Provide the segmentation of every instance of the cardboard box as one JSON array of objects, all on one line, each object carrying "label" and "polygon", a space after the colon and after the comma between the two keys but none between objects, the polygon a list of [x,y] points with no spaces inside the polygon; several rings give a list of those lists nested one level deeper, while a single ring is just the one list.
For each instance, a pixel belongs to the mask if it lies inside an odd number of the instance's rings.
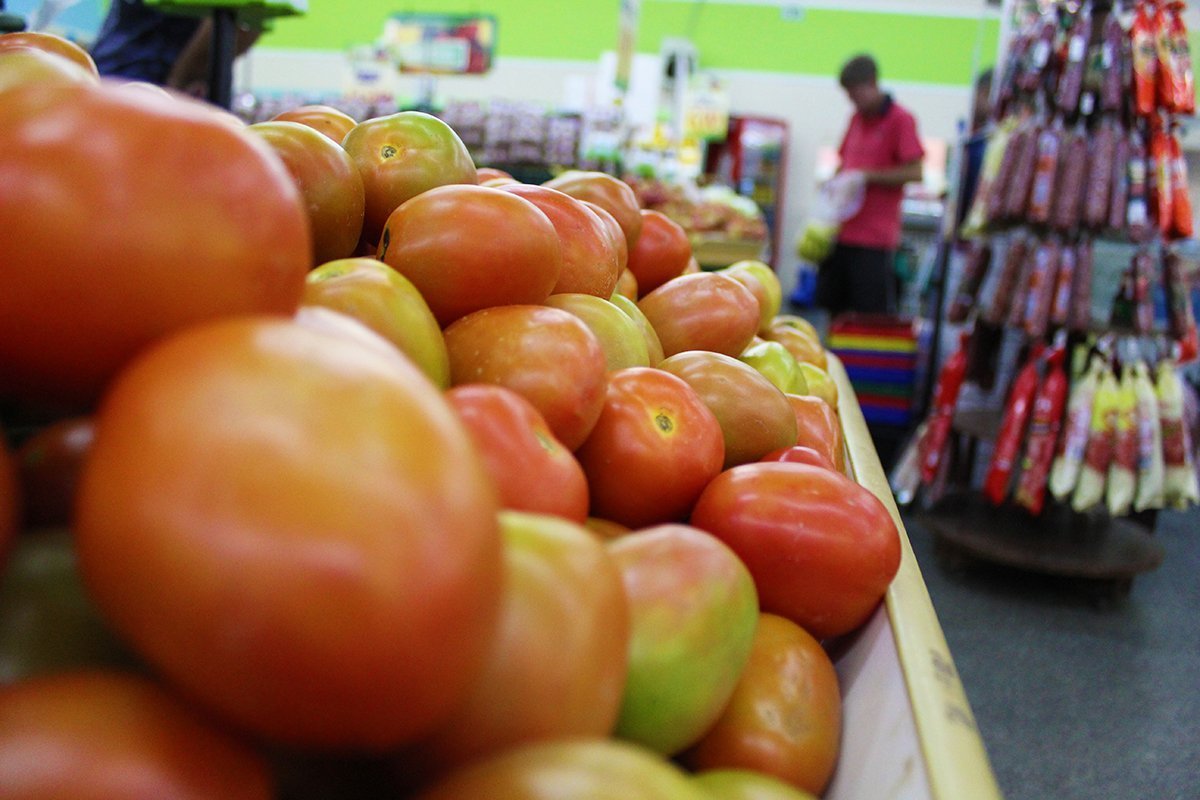
[{"label": "cardboard box", "polygon": [[823,800],[1000,800],[1001,796],[975,721],[860,408],[843,364],[831,353],[828,370],[838,386],[840,415],[846,442],[848,470],[857,481],[881,499],[897,523],[903,541],[901,566],[881,605],[861,629],[831,647],[843,694],[843,747],[839,767]]}]

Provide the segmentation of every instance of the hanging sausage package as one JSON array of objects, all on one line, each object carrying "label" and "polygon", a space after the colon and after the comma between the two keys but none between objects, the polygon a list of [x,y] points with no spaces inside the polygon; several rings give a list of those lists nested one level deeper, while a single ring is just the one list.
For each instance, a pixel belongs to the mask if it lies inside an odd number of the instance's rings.
[{"label": "hanging sausage package", "polygon": [[[1114,175],[1114,162],[1118,154],[1117,149],[1118,132],[1114,120],[1107,116],[1099,125],[1092,137],[1090,157],[1087,151],[1087,136],[1081,138],[1087,163],[1083,192],[1083,204],[1082,223],[1090,228],[1099,229],[1105,227],[1109,217],[1109,207]],[[1063,226],[1064,231],[1072,229]]]},{"label": "hanging sausage package", "polygon": [[1003,263],[1000,270],[992,280],[991,291],[986,302],[982,304],[982,316],[985,322],[996,327],[1002,325],[1008,313],[1031,246],[1029,234],[1023,229],[1017,229],[1008,239]]},{"label": "hanging sausage package", "polygon": [[[962,238],[970,238],[983,232],[991,218],[989,211],[990,198],[996,193],[1003,196],[1004,189],[1003,182],[1011,178],[1011,158],[1009,154],[1009,146],[1011,138],[1018,125],[1018,118],[1010,115],[996,125],[988,139],[976,186],[975,193],[968,212],[964,218],[959,233]],[[1006,165],[1010,168],[1007,175],[1002,172]]]},{"label": "hanging sausage package", "polygon": [[1100,55],[1100,66],[1101,72],[1099,98],[1099,109],[1105,112],[1114,112],[1122,110],[1126,83],[1127,52],[1129,39],[1121,25],[1117,14],[1109,12],[1106,16],[1102,32]]},{"label": "hanging sausage package", "polygon": [[933,410],[918,447],[922,485],[929,485],[937,475],[944,456],[960,392],[966,372],[970,333],[964,330],[960,334],[958,350],[945,361],[939,373],[933,400]]},{"label": "hanging sausage package", "polygon": [[970,310],[975,306],[980,288],[988,273],[992,256],[992,247],[989,240],[974,240],[969,243],[964,265],[963,274],[954,297],[949,306],[947,313],[947,321],[954,323],[960,323],[966,320]]},{"label": "hanging sausage package", "polygon": [[1072,508],[1077,512],[1083,512],[1101,503],[1105,498],[1106,482],[1113,454],[1117,405],[1118,383],[1111,369],[1106,367],[1098,382],[1092,406],[1092,411],[1084,453],[1083,463],[1071,499]]},{"label": "hanging sausage package", "polygon": [[1200,349],[1200,339],[1197,332],[1197,325],[1192,306],[1189,282],[1184,273],[1183,260],[1179,253],[1172,248],[1165,248],[1163,256],[1163,285],[1166,293],[1168,329],[1171,336],[1180,345],[1180,361],[1189,362],[1196,358]]},{"label": "hanging sausage package", "polygon": [[1017,220],[1024,219],[1038,158],[1038,146],[1043,127],[1040,121],[1035,117],[1030,117],[1021,130],[1013,137],[1021,136],[1013,146],[1020,146],[1015,150],[1011,175],[1005,187],[1002,207],[998,215],[990,218],[993,222],[1006,219]]},{"label": "hanging sausage package", "polygon": [[1195,113],[1195,92],[1194,77],[1190,54],[1190,45],[1183,15],[1186,4],[1178,0],[1168,3],[1168,18],[1172,75],[1173,102],[1171,107],[1172,111],[1179,114],[1190,115]]},{"label": "hanging sausage package", "polygon": [[1091,31],[1091,13],[1090,6],[1084,4],[1077,13],[1067,32],[1066,52],[1058,80],[1055,103],[1060,112],[1071,117],[1078,107],[1083,86],[1085,69]]},{"label": "hanging sausage package", "polygon": [[1067,135],[1061,118],[1056,118],[1052,124],[1042,129],[1037,137],[1036,154],[1033,174],[1024,216],[1027,221],[1036,224],[1045,224],[1049,222],[1056,194],[1060,160],[1064,152],[1067,141]]},{"label": "hanging sausage package", "polygon": [[1164,470],[1164,505],[1171,508],[1184,509],[1200,501],[1200,487],[1198,487],[1191,438],[1183,417],[1183,388],[1173,360],[1165,359],[1159,364],[1156,383],[1162,437]]},{"label": "hanging sausage package", "polygon": [[1125,211],[1125,219],[1130,239],[1135,242],[1147,241],[1152,230],[1149,203],[1149,167],[1144,135],[1135,128],[1130,133],[1128,141],[1127,180],[1127,207]]},{"label": "hanging sausage package", "polygon": [[1170,237],[1174,224],[1173,202],[1174,198],[1173,185],[1174,160],[1172,156],[1171,138],[1161,120],[1156,117],[1151,119],[1151,134],[1149,151],[1150,177],[1148,191],[1150,217],[1157,223],[1159,231],[1163,236]]},{"label": "hanging sausage package", "polygon": [[1106,481],[1106,502],[1109,513],[1114,517],[1127,515],[1131,511],[1136,489],[1138,456],[1137,401],[1133,371],[1127,367],[1122,372],[1114,400],[1113,433],[1113,450]]},{"label": "hanging sausage package", "polygon": [[1133,106],[1136,113],[1142,116],[1148,116],[1154,113],[1158,104],[1158,74],[1159,62],[1156,32],[1157,6],[1146,0],[1139,0],[1136,6],[1130,32],[1133,73]]},{"label": "hanging sausage package", "polygon": [[1015,503],[1027,509],[1034,516],[1040,515],[1044,507],[1047,484],[1063,417],[1067,394],[1067,379],[1063,364],[1065,356],[1065,344],[1058,344],[1050,352],[1047,358],[1047,369],[1035,396],[1029,430],[1021,463],[1021,471],[1014,494]]},{"label": "hanging sausage package", "polygon": [[[1112,158],[1108,165],[1110,171],[1108,203],[1105,222],[1101,223],[1100,227],[1106,225],[1115,231],[1124,231],[1128,221],[1130,142],[1129,137],[1114,124],[1115,143]],[[1093,160],[1093,169],[1103,168],[1104,164]]]},{"label": "hanging sausage package", "polygon": [[1025,293],[1024,311],[1020,324],[1030,337],[1040,338],[1045,335],[1051,312],[1055,285],[1059,269],[1061,244],[1056,236],[1041,242],[1035,250]]},{"label": "hanging sausage package", "polygon": [[1080,239],[1075,248],[1075,272],[1072,282],[1070,314],[1068,324],[1070,330],[1080,333],[1086,333],[1091,326],[1092,319],[1093,269],[1093,250],[1091,240],[1085,237]]},{"label": "hanging sausage package", "polygon": [[1036,24],[1016,79],[1017,88],[1025,92],[1034,92],[1042,85],[1049,72],[1054,45],[1058,32],[1058,20],[1056,11],[1051,7]]},{"label": "hanging sausage package", "polygon": [[1167,136],[1170,204],[1171,210],[1170,223],[1166,231],[1171,239],[1190,238],[1193,234],[1193,218],[1189,192],[1187,164],[1180,142],[1177,125],[1173,125]]},{"label": "hanging sausage package", "polygon": [[1103,358],[1094,354],[1085,373],[1075,382],[1070,391],[1062,433],[1050,474],[1049,487],[1051,494],[1061,502],[1070,498],[1076,487],[1083,464],[1092,417],[1093,404],[1099,381],[1106,368]]},{"label": "hanging sausage package", "polygon": [[1071,318],[1071,301],[1077,262],[1078,251],[1075,246],[1067,245],[1061,248],[1059,254],[1057,275],[1054,281],[1052,301],[1050,309],[1049,320],[1050,325],[1057,328],[1066,327]]},{"label": "hanging sausage package", "polygon": [[1152,333],[1154,329],[1154,307],[1151,292],[1154,269],[1154,259],[1148,250],[1144,248],[1134,255],[1131,263],[1132,305],[1133,312],[1132,317],[1133,328],[1136,333],[1143,335]]},{"label": "hanging sausage package", "polygon": [[1004,324],[1012,328],[1020,327],[1024,321],[1026,303],[1033,274],[1040,255],[1043,259],[1047,255],[1046,248],[1047,243],[1045,239],[1035,242],[1021,267]]},{"label": "hanging sausage package", "polygon": [[1083,222],[1082,208],[1085,192],[1088,188],[1089,146],[1086,130],[1081,120],[1072,131],[1065,134],[1060,157],[1060,169],[1055,185],[1049,222],[1059,232],[1070,232],[1078,228]]},{"label": "hanging sausage package", "polygon": [[1164,504],[1164,468],[1160,414],[1157,396],[1148,366],[1144,360],[1138,360],[1132,365],[1136,402],[1137,436],[1137,486],[1133,507],[1136,512],[1162,508]]},{"label": "hanging sausage package", "polygon": [[1026,362],[1013,381],[987,473],[984,480],[983,493],[994,505],[1001,505],[1007,497],[1014,469],[1024,437],[1038,385],[1039,367],[1044,346],[1040,342],[1035,344]]}]

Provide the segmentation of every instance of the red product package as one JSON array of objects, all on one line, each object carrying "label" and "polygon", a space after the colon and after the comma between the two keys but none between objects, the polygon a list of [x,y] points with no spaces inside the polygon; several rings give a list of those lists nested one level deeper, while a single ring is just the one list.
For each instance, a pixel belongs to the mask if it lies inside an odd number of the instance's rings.
[{"label": "red product package", "polygon": [[965,321],[970,310],[976,303],[979,290],[989,270],[992,254],[992,249],[989,242],[975,239],[971,244],[965,260],[964,271],[957,291],[947,313],[948,322],[959,323]]},{"label": "red product package", "polygon": [[1029,237],[1019,231],[1009,239],[1003,264],[993,283],[993,288],[990,298],[983,309],[984,321],[994,326],[1000,326],[1008,314],[1030,246]]},{"label": "red product package", "polygon": [[1157,105],[1159,58],[1157,48],[1155,21],[1157,17],[1157,7],[1151,2],[1138,2],[1130,31],[1132,60],[1133,64],[1133,90],[1134,110],[1138,115],[1149,116],[1155,112]]},{"label": "red product package", "polygon": [[995,505],[1001,505],[1007,496],[1013,470],[1024,436],[1038,384],[1038,367],[1043,348],[1042,343],[1037,343],[1025,364],[1014,379],[983,486],[983,494]]},{"label": "red product package", "polygon": [[1093,254],[1091,241],[1085,238],[1080,240],[1076,246],[1075,273],[1072,283],[1070,316],[1068,322],[1070,330],[1081,333],[1090,330],[1092,318],[1092,286]]},{"label": "red product package", "polygon": [[1168,136],[1169,188],[1171,213],[1170,217],[1169,234],[1172,238],[1190,238],[1193,234],[1193,221],[1188,182],[1187,164],[1179,141],[1177,129],[1173,126]]},{"label": "red product package", "polygon": [[1195,92],[1194,77],[1190,55],[1190,45],[1186,28],[1183,19],[1184,3],[1177,0],[1168,4],[1170,49],[1173,77],[1172,84],[1174,91],[1172,109],[1176,114],[1195,114]]},{"label": "red product package", "polygon": [[1163,283],[1167,298],[1167,316],[1169,333],[1181,346],[1180,360],[1186,362],[1196,359],[1200,346],[1200,338],[1197,333],[1197,325],[1190,298],[1190,288],[1183,270],[1182,259],[1175,250],[1167,248],[1163,254]]},{"label": "red product package", "polygon": [[1044,224],[1049,221],[1055,195],[1060,159],[1064,149],[1066,134],[1060,119],[1038,133],[1034,169],[1025,211],[1025,218],[1032,223]]},{"label": "red product package", "polygon": [[1062,232],[1069,232],[1078,228],[1082,221],[1082,205],[1088,181],[1088,140],[1081,121],[1076,130],[1065,135],[1060,155],[1060,168],[1053,195],[1050,222],[1053,227]]},{"label": "red product package", "polygon": [[1153,258],[1148,250],[1142,249],[1133,256],[1131,267],[1131,301],[1133,308],[1132,321],[1135,334],[1150,334],[1154,329],[1154,311],[1151,287],[1154,264]]},{"label": "red product package", "polygon": [[[1107,117],[1100,125],[1090,140],[1091,152],[1084,155],[1087,161],[1087,176],[1083,191],[1083,208],[1082,221],[1087,227],[1095,229],[1103,228],[1108,221],[1110,198],[1114,176],[1114,161],[1117,156],[1117,146],[1118,134],[1112,119]],[[1087,149],[1087,139],[1083,137],[1084,148]]]},{"label": "red product package", "polygon": [[1050,324],[1056,327],[1065,327],[1071,319],[1071,303],[1077,260],[1077,249],[1072,246],[1064,246],[1060,251],[1057,275],[1054,282],[1053,296],[1050,313]]},{"label": "red product package", "polygon": [[1032,278],[1038,254],[1044,246],[1045,241],[1039,241],[1026,256],[1022,265],[1009,305],[1008,313],[1004,320],[1004,324],[1010,327],[1021,327],[1025,316],[1025,307]]},{"label": "red product package", "polygon": [[1129,137],[1129,155],[1127,163],[1127,197],[1126,222],[1130,239],[1135,242],[1144,242],[1150,237],[1151,227],[1149,195],[1150,165],[1148,161],[1145,140],[1140,131],[1132,130]]},{"label": "red product package", "polygon": [[969,333],[964,331],[960,335],[958,350],[946,360],[940,371],[934,394],[933,409],[927,426],[918,446],[922,484],[928,485],[936,477],[943,457],[951,428],[959,394],[966,374]]},{"label": "red product package", "polygon": [[1021,463],[1021,470],[1014,496],[1016,502],[1036,516],[1043,511],[1049,473],[1055,454],[1058,437],[1063,420],[1067,394],[1067,380],[1064,368],[1065,348],[1057,345],[1049,354],[1047,361],[1047,372],[1040,385],[1035,396],[1029,430]]},{"label": "red product package", "polygon": [[1148,193],[1151,219],[1156,220],[1160,232],[1165,236],[1170,236],[1174,222],[1173,211],[1172,173],[1174,172],[1171,145],[1171,138],[1159,120],[1155,119],[1152,125],[1149,153],[1151,183]]},{"label": "red product package", "polygon": [[[1130,139],[1118,130],[1114,130],[1115,136],[1115,144],[1112,158],[1109,165],[1110,175],[1107,217],[1107,226],[1115,230],[1123,230],[1127,224],[1129,188]],[[1093,158],[1093,169],[1104,168],[1104,163]],[[1101,227],[1106,223],[1100,223]]]},{"label": "red product package", "polygon": [[1045,335],[1052,304],[1054,291],[1059,265],[1060,242],[1053,238],[1041,242],[1034,252],[1024,304],[1024,311],[1021,323],[1026,333],[1031,337],[1040,338]]},{"label": "red product package", "polygon": [[1059,78],[1055,100],[1057,108],[1063,113],[1069,116],[1075,113],[1078,106],[1083,85],[1091,26],[1090,6],[1084,5],[1077,14],[1068,31],[1065,58]]},{"label": "red product package", "polygon": [[989,220],[1010,219],[1018,219],[1024,216],[1036,165],[1041,125],[1031,118],[1014,136],[1014,141],[1010,146],[1013,151],[1012,173],[1004,186],[1003,206],[997,210],[997,215],[989,215]]}]

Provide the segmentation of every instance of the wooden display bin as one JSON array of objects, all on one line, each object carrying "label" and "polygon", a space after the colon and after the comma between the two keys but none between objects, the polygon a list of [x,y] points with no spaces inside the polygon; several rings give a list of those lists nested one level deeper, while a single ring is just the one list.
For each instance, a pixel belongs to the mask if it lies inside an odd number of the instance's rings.
[{"label": "wooden display bin", "polygon": [[719,269],[742,260],[760,259],[767,242],[760,240],[734,240],[703,235],[692,237],[691,242],[693,255],[703,269]]},{"label": "wooden display bin", "polygon": [[903,544],[900,569],[880,607],[860,630],[832,644],[831,650],[842,688],[844,706],[842,754],[837,771],[823,800],[999,800],[1001,796],[971,710],[863,416],[843,365],[831,354],[828,369],[839,389],[839,411],[845,436],[849,474],[883,501],[897,523]]}]

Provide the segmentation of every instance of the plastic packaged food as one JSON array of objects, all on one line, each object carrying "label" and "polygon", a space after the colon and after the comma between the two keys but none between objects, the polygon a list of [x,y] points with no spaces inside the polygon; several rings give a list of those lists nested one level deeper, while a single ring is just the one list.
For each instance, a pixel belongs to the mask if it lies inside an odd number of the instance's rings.
[{"label": "plastic packaged food", "polygon": [[1021,325],[1028,335],[1035,338],[1042,338],[1047,330],[1057,275],[1059,267],[1061,245],[1056,237],[1042,241],[1035,250],[1029,274],[1028,285],[1025,292],[1024,311]]},{"label": "plastic packaged food", "polygon": [[1142,116],[1148,116],[1154,113],[1157,106],[1159,61],[1157,45],[1155,20],[1157,9],[1151,2],[1139,2],[1136,7],[1130,30],[1131,48],[1133,67],[1133,95],[1135,112]]},{"label": "plastic packaged food", "polygon": [[[1091,152],[1083,154],[1087,164],[1087,177],[1084,185],[1082,223],[1093,229],[1103,228],[1108,221],[1111,190],[1114,174],[1113,162],[1117,154],[1117,142],[1118,136],[1113,119],[1107,118],[1100,123],[1091,139]],[[1088,143],[1086,138],[1081,138],[1085,151]]]},{"label": "plastic packaged food", "polygon": [[1132,130],[1129,137],[1129,147],[1127,183],[1127,192],[1128,202],[1126,216],[1126,222],[1130,239],[1135,242],[1144,242],[1149,238],[1151,231],[1151,223],[1149,203],[1149,175],[1150,171],[1144,137],[1138,130]]},{"label": "plastic packaged food", "polygon": [[1137,432],[1137,488],[1133,505],[1134,511],[1163,508],[1164,470],[1162,437],[1157,396],[1146,362],[1139,360],[1132,365],[1136,402]]},{"label": "plastic packaged food", "polygon": [[1113,516],[1123,516],[1129,513],[1132,507],[1136,489],[1138,453],[1137,408],[1137,399],[1132,369],[1126,368],[1122,373],[1114,399],[1113,424],[1113,450],[1106,481],[1106,502],[1109,513]]},{"label": "plastic packaged food", "polygon": [[1022,62],[1022,68],[1018,73],[1016,82],[1019,89],[1026,92],[1033,92],[1041,86],[1046,75],[1053,51],[1053,44],[1058,32],[1057,14],[1051,9],[1039,19],[1035,26]]},{"label": "plastic packaged food", "polygon": [[1052,301],[1050,309],[1049,324],[1055,327],[1065,327],[1070,320],[1071,300],[1077,261],[1077,248],[1069,245],[1061,248],[1059,252],[1057,276],[1054,281]]},{"label": "plastic packaged food", "polygon": [[1106,369],[1103,359],[1094,355],[1087,370],[1071,389],[1058,448],[1050,474],[1049,487],[1051,493],[1058,501],[1064,501],[1072,495],[1077,484],[1084,459],[1092,417],[1093,404],[1099,381]]},{"label": "plastic packaged food", "polygon": [[1045,224],[1049,222],[1056,191],[1060,160],[1065,148],[1067,135],[1059,118],[1053,124],[1041,130],[1037,138],[1035,165],[1024,216],[1030,223]]},{"label": "plastic packaged food", "polygon": [[1029,430],[1014,498],[1016,502],[1036,516],[1041,514],[1044,504],[1048,478],[1055,452],[1055,448],[1062,422],[1067,393],[1067,379],[1063,365],[1065,350],[1063,346],[1056,346],[1047,356],[1047,369],[1035,396]]},{"label": "plastic packaged food", "polygon": [[983,493],[995,506],[1003,503],[1008,493],[1013,471],[1025,434],[1038,383],[1038,369],[1043,347],[1040,343],[1036,343],[1028,359],[1013,381],[987,473],[984,480]]},{"label": "plastic packaged food", "polygon": [[[1114,127],[1115,141],[1113,155],[1111,161],[1107,166],[1110,171],[1109,193],[1107,215],[1107,226],[1115,230],[1124,230],[1128,221],[1130,139]],[[1106,167],[1104,163],[1093,158],[1093,169]]]},{"label": "plastic packaged food", "polygon": [[1125,51],[1128,40],[1116,14],[1109,13],[1106,18],[1102,34],[1100,57],[1102,74],[1101,78],[1099,107],[1101,111],[1110,112],[1122,110],[1125,87]]},{"label": "plastic packaged food", "polygon": [[934,394],[933,409],[927,427],[919,445],[921,479],[923,484],[931,483],[938,473],[946,448],[960,391],[965,377],[970,333],[963,331],[960,335],[958,350],[946,360],[940,371]]},{"label": "plastic packaged food", "polygon": [[1077,244],[1075,250],[1075,273],[1072,284],[1070,317],[1068,323],[1070,330],[1078,332],[1085,332],[1091,327],[1092,315],[1092,287],[1093,253],[1091,240],[1083,237]]},{"label": "plastic packaged food", "polygon": [[991,295],[983,310],[984,321],[994,326],[1003,324],[1013,300],[1014,294],[1031,245],[1028,235],[1022,231],[1018,231],[1009,238],[1002,268],[994,279]]},{"label": "plastic packaged food", "polygon": [[1072,508],[1078,512],[1083,512],[1105,500],[1105,487],[1113,453],[1118,383],[1110,368],[1106,369],[1099,380],[1094,398],[1083,462],[1072,496]]},{"label": "plastic packaged food", "polygon": [[1174,362],[1168,359],[1161,362],[1157,370],[1156,391],[1158,399],[1163,448],[1164,472],[1164,505],[1181,509],[1200,502],[1200,490],[1198,486],[1189,432],[1183,418],[1183,389]]},{"label": "plastic packaged food", "polygon": [[982,232],[991,218],[989,211],[989,202],[994,192],[1003,197],[1004,187],[999,184],[1008,179],[1002,172],[1009,149],[1011,138],[1018,125],[1017,117],[1007,117],[997,125],[989,137],[980,170],[974,196],[971,200],[971,206],[960,227],[960,236],[968,238]]},{"label": "plastic packaged food", "polygon": [[1079,227],[1082,222],[1082,207],[1085,191],[1088,187],[1089,148],[1085,129],[1081,122],[1075,130],[1065,135],[1060,155],[1060,171],[1055,183],[1055,190],[1053,194],[1050,222],[1053,227],[1061,232],[1070,232]]},{"label": "plastic packaged food", "polygon": [[1026,256],[1017,280],[1005,319],[1004,324],[1010,327],[1020,327],[1024,320],[1026,303],[1032,278],[1039,252],[1041,252],[1045,244],[1044,240],[1035,243]]},{"label": "plastic packaged food", "polygon": [[1178,136],[1178,130],[1174,125],[1168,135],[1169,188],[1171,213],[1170,217],[1169,234],[1171,238],[1190,238],[1193,234],[1193,219],[1189,191],[1187,165]]},{"label": "plastic packaged food", "polygon": [[1009,146],[1014,149],[1012,171],[1004,190],[1003,205],[996,216],[989,217],[993,221],[1005,219],[1019,219],[1024,217],[1034,175],[1038,154],[1038,144],[1042,127],[1031,118],[1013,137],[1018,140]]},{"label": "plastic packaged food", "polygon": [[1133,323],[1133,330],[1139,334],[1147,334],[1152,332],[1154,327],[1154,310],[1151,286],[1154,269],[1154,259],[1148,250],[1142,249],[1134,255],[1131,263]]},{"label": "plastic packaged food", "polygon": [[1078,106],[1082,89],[1091,28],[1090,6],[1084,4],[1077,14],[1067,33],[1067,43],[1065,57],[1059,77],[1055,99],[1056,106],[1062,113],[1069,116],[1073,115]]},{"label": "plastic packaged food", "polygon": [[992,247],[989,241],[976,240],[971,243],[965,259],[963,274],[956,293],[948,309],[947,320],[953,323],[960,323],[965,321],[971,308],[975,306],[979,290],[989,270],[992,254]]},{"label": "plastic packaged food", "polygon": [[1170,236],[1174,224],[1173,209],[1173,183],[1174,161],[1170,144],[1171,139],[1161,121],[1157,119],[1152,120],[1149,159],[1151,180],[1148,193],[1151,218],[1156,221],[1160,232],[1165,236]]},{"label": "plastic packaged food", "polygon": [[1171,109],[1174,113],[1189,115],[1195,113],[1195,87],[1188,35],[1183,18],[1185,3],[1177,1],[1168,4],[1168,16],[1173,95]]},{"label": "plastic packaged food", "polygon": [[1182,258],[1175,250],[1168,248],[1163,253],[1163,283],[1166,294],[1168,330],[1172,338],[1179,342],[1181,350],[1180,359],[1186,362],[1196,358],[1200,340],[1198,340],[1197,327],[1190,296],[1190,288],[1184,274]]}]

